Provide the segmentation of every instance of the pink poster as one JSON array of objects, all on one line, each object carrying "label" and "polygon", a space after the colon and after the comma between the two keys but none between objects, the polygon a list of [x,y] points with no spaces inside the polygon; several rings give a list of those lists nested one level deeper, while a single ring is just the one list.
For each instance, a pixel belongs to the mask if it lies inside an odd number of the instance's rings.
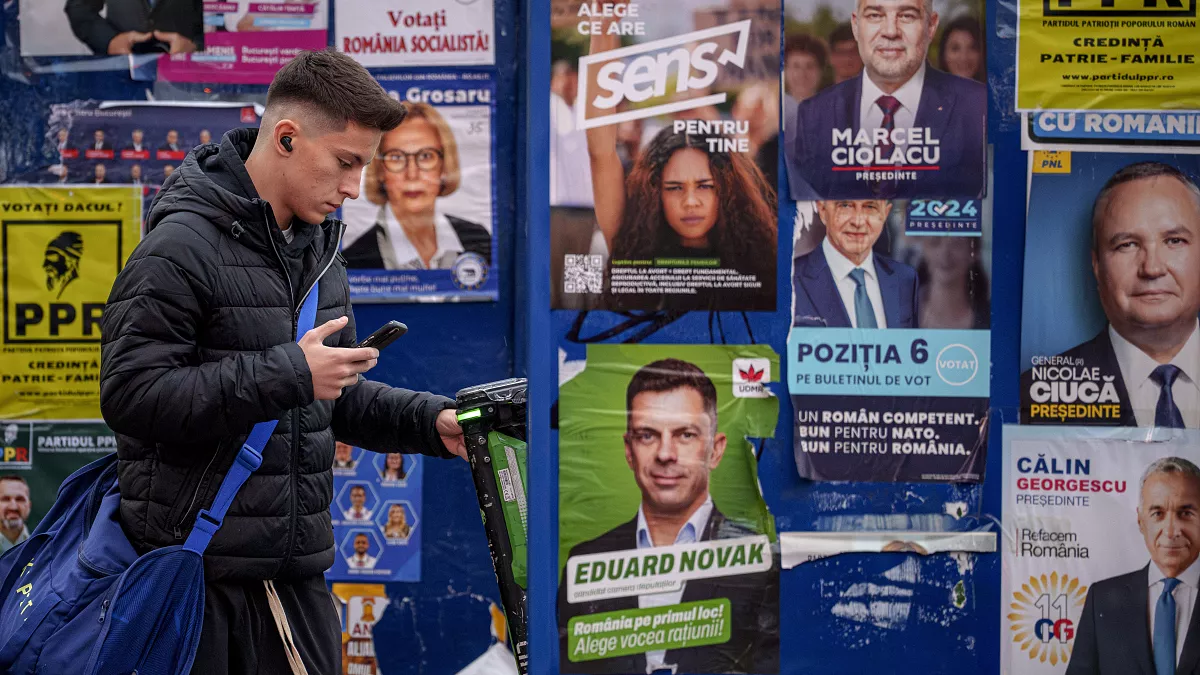
[{"label": "pink poster", "polygon": [[327,43],[327,6],[325,0],[282,0],[278,2],[260,2],[253,0],[233,0],[219,2],[207,1],[203,3],[205,31],[205,49],[201,52],[163,56],[158,63],[159,79],[181,82],[211,82],[245,84],[269,84],[278,70],[301,51],[324,49]]}]

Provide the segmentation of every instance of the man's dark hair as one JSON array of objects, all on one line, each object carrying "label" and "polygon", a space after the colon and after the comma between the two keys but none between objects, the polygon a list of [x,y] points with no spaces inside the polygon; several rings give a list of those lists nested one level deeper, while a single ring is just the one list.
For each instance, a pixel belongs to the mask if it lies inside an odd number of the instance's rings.
[{"label": "man's dark hair", "polygon": [[365,493],[366,491],[364,486],[362,485],[352,485],[350,489],[351,493],[355,490],[361,490]]},{"label": "man's dark hair", "polygon": [[825,68],[828,58],[828,50],[825,44],[820,38],[807,34],[802,33],[788,37],[784,44],[785,62],[790,55],[797,52],[806,53],[812,55],[821,69]]},{"label": "man's dark hair", "polygon": [[1104,214],[1108,209],[1111,193],[1117,186],[1134,181],[1164,176],[1176,179],[1186,187],[1200,206],[1200,188],[1191,178],[1174,166],[1154,161],[1144,161],[1125,166],[1110,177],[1098,193],[1093,203],[1092,216],[1092,247],[1095,252],[1099,252],[1098,230]]},{"label": "man's dark hair", "polygon": [[330,49],[302,52],[279,70],[268,90],[266,106],[268,111],[280,106],[291,104],[306,105],[318,111],[336,127],[342,129],[351,121],[361,126],[386,132],[396,128],[405,119],[406,109],[402,103],[390,97],[366,69],[351,57]]},{"label": "man's dark hair", "polygon": [[0,476],[0,482],[9,481],[14,481],[19,482],[24,485],[28,488],[28,484],[25,478],[19,475],[15,474],[8,474]]},{"label": "man's dark hair", "polygon": [[852,42],[856,42],[851,24],[848,22],[837,25],[831,32],[828,39],[829,45],[833,46],[839,43],[848,41]]},{"label": "man's dark hair", "polygon": [[626,406],[627,412],[627,424],[634,399],[637,395],[646,392],[667,392],[682,388],[691,388],[701,395],[705,412],[710,416],[713,434],[717,431],[717,392],[711,379],[698,367],[691,363],[677,359],[670,358],[653,362],[640,369],[632,378],[627,388]]}]

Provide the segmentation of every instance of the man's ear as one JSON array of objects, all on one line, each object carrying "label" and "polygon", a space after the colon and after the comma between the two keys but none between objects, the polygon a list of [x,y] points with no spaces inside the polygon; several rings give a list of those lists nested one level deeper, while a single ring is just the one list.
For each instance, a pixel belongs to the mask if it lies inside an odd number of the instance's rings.
[{"label": "man's ear", "polygon": [[[295,148],[296,139],[300,135],[301,131],[299,124],[295,121],[289,118],[285,118],[278,121],[274,126],[272,130],[272,143],[274,152],[284,156],[291,154],[291,150]],[[285,147],[283,140],[284,137],[290,138],[291,148]]]},{"label": "man's ear", "polygon": [[727,436],[723,433],[718,433],[714,436],[713,447],[713,451],[710,458],[708,470],[715,470],[721,461],[725,452],[727,444]]}]

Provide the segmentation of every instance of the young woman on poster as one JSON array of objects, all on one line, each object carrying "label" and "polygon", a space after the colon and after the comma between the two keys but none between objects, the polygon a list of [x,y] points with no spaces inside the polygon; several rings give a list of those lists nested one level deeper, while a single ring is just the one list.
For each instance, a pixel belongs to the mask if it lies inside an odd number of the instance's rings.
[{"label": "young woman on poster", "polygon": [[[742,153],[710,150],[706,139],[717,137],[679,133],[671,125],[658,132],[636,158],[627,176],[618,151],[618,124],[609,124],[586,129],[596,221],[611,254],[605,285],[608,309],[770,309],[774,308],[777,235],[775,191],[751,158]],[[612,261],[653,258],[719,258],[719,266],[756,279],[762,285],[756,289],[702,289],[696,294],[673,295],[668,293],[629,295],[614,294],[611,285]],[[619,48],[619,36],[594,34],[590,38],[591,55]],[[595,92],[600,63],[589,69],[589,90]],[[592,99],[584,102],[589,119],[602,115]]]},{"label": "young woman on poster", "polygon": [[423,103],[408,103],[408,116],[396,129],[383,135],[375,159],[366,169],[365,190],[367,200],[380,206],[373,230],[360,237],[342,251],[350,269],[451,269],[459,255],[465,252],[477,253],[487,261],[491,260],[491,234],[480,224],[453,215],[437,213],[437,198],[453,194],[458,188],[461,177],[457,142],[449,125],[433,106]]}]

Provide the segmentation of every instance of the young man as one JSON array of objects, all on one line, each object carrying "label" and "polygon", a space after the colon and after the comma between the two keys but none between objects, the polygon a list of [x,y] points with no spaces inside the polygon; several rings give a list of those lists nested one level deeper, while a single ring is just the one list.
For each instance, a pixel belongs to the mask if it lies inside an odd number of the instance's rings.
[{"label": "young man", "polygon": [[[358,347],[345,269],[337,253],[344,225],[328,217],[345,199],[358,197],[361,176],[384,132],[399,126],[406,112],[350,57],[325,51],[302,54],[280,70],[269,90],[261,128],[232,130],[217,144],[198,147],[167,180],[151,208],[147,234],[117,278],[103,316],[101,407],[105,420],[118,435],[122,525],[140,551],[185,542],[199,510],[210,507],[227,470],[255,422],[280,420],[263,453],[263,463],[240,490],[205,555],[207,589],[203,630],[193,674],[290,673],[287,655],[268,603],[268,592],[279,597],[301,658],[309,673],[340,672],[340,626],[323,577],[336,552],[330,517],[335,439],[379,452],[402,452],[412,447],[436,457],[466,456],[451,399],[393,388],[361,377],[376,364],[377,350]],[[319,294],[316,328],[296,343],[298,309],[309,292]]]}]

